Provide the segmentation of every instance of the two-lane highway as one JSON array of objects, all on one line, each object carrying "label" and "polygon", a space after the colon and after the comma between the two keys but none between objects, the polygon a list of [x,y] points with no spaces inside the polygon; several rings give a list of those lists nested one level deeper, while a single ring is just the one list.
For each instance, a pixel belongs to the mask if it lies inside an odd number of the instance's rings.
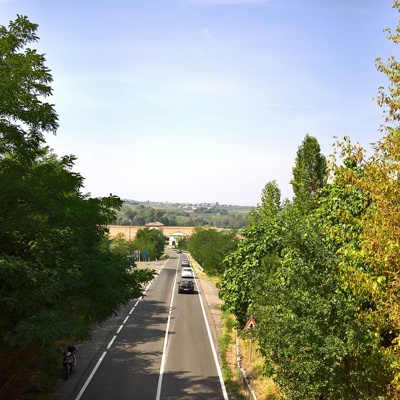
[{"label": "two-lane highway", "polygon": [[227,399],[225,388],[223,384],[216,354],[205,318],[202,301],[197,286],[194,294],[178,294],[178,284],[181,270],[180,261],[187,256],[173,253],[168,261],[163,265],[154,281],[148,286],[144,298],[133,302],[128,308],[122,324],[109,334],[111,338],[97,362],[81,378],[70,399],[83,400],[141,399],[145,400],[190,399]]}]

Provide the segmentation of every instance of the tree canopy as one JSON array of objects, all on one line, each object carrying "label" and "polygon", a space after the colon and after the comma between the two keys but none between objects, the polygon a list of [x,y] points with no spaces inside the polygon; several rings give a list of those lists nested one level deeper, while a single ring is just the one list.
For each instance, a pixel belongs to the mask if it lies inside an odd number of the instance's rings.
[{"label": "tree canopy", "polygon": [[[392,56],[385,64],[379,57],[376,61],[377,68],[389,78],[389,88],[380,87],[376,102],[384,109],[384,123],[380,128],[384,137],[372,146],[373,154],[368,157],[360,144],[352,144],[349,136],[337,142],[334,153],[327,164],[320,152],[318,142],[307,135],[297,154],[291,183],[295,194],[294,200],[280,204],[279,191],[274,182],[270,182],[263,191],[262,202],[249,217],[249,226],[243,232],[245,240],[227,259],[227,269],[221,284],[220,295],[228,309],[235,314],[238,326],[242,329],[249,317],[254,317],[257,323],[254,333],[265,361],[264,372],[276,380],[287,399],[400,399],[400,369],[399,346],[400,330],[399,285],[400,223],[400,185],[399,83],[400,66]],[[397,26],[395,34],[388,30],[388,38],[396,44],[400,43],[400,30]],[[393,2],[393,8],[400,10],[400,1]],[[329,167],[329,181],[325,169],[325,162]]]},{"label": "tree canopy", "polygon": [[27,46],[38,40],[36,32],[38,26],[30,22],[27,17],[19,16],[7,26],[0,26],[0,203],[0,285],[0,350],[51,343],[67,336],[79,339],[88,338],[91,324],[100,323],[118,310],[120,306],[142,293],[141,284],[152,278],[152,272],[144,270],[127,273],[129,263],[125,256],[112,251],[107,242],[107,226],[115,217],[115,212],[123,203],[116,195],[97,199],[81,193],[83,178],[80,174],[72,171],[75,160],[73,155],[58,157],[45,144],[45,133],[55,133],[58,127],[58,117],[53,106],[44,100],[52,94],[50,70],[45,66],[45,57]]},{"label": "tree canopy", "polygon": [[182,244],[192,255],[205,271],[207,273],[211,275],[218,275],[224,272],[226,267],[224,260],[229,253],[236,249],[238,242],[235,231],[224,232],[220,232],[213,228],[208,228],[196,227],[190,236],[187,241]]},{"label": "tree canopy", "polygon": [[160,204],[156,207],[133,204],[129,201],[125,200],[122,209],[117,211],[116,219],[112,224],[121,225],[143,226],[156,221],[162,223],[166,226],[212,226],[220,228],[235,229],[241,229],[247,225],[247,214],[249,207],[241,207],[246,210],[237,211],[237,207],[221,206],[215,205],[207,207],[203,206],[187,206],[184,208],[179,204],[164,206],[165,210]]},{"label": "tree canopy", "polygon": [[145,252],[148,259],[154,259],[159,258],[162,254],[164,250],[165,241],[163,236],[161,232],[156,229],[144,228],[138,230],[135,238],[132,244],[132,250],[139,250],[142,257]]},{"label": "tree canopy", "polygon": [[27,45],[38,40],[36,33],[38,25],[30,22],[27,17],[18,16],[16,20],[10,22],[8,28],[0,25],[0,94],[0,146],[0,151],[3,159],[5,154],[11,154],[15,157],[24,157],[26,162],[32,157],[44,141],[44,133],[48,132],[55,133],[58,127],[58,117],[52,105],[43,100],[52,94],[51,86],[52,78],[50,71],[45,65],[45,57],[34,50],[27,47]]},{"label": "tree canopy", "polygon": [[318,189],[323,187],[326,182],[327,176],[327,166],[325,156],[321,153],[320,146],[316,138],[307,134],[298,149],[295,162],[295,166],[293,168],[293,178],[291,182],[296,201],[303,204],[303,206],[307,208],[312,205],[316,193]]}]

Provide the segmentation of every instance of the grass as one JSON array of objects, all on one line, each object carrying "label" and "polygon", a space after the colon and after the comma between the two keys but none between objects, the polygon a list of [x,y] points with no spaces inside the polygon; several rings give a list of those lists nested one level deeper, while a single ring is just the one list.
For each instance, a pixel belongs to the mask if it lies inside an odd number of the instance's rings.
[{"label": "grass", "polygon": [[[234,327],[234,317],[225,311],[222,315],[223,325],[223,332],[219,340],[221,360],[221,367],[225,383],[229,394],[229,398],[236,399],[247,399],[244,389],[241,386],[241,378],[239,377],[240,371],[237,365],[236,344],[236,330]],[[245,372],[251,388],[257,399],[270,400],[280,400],[284,398],[280,393],[279,389],[275,384],[272,378],[263,376],[263,359],[257,350],[257,343],[253,341],[251,346],[252,350],[250,358],[250,339],[238,338],[241,360],[241,367]]]},{"label": "grass", "polygon": [[226,312],[222,313],[223,328],[222,333],[219,339],[219,343],[222,374],[229,397],[229,399],[242,400],[246,399],[245,393],[240,383],[239,372],[236,361],[236,344],[235,346],[236,339],[234,325],[234,320],[232,315]]},{"label": "grass", "polygon": [[[280,393],[279,389],[275,384],[272,378],[263,375],[263,365],[264,361],[263,358],[258,351],[258,346],[257,341],[253,340],[251,346],[250,346],[250,338],[243,338],[239,337],[239,343],[241,358],[241,366],[246,371],[246,375],[253,391],[256,395],[257,399],[274,400],[284,399]],[[250,348],[251,347],[251,355],[250,352]]]}]

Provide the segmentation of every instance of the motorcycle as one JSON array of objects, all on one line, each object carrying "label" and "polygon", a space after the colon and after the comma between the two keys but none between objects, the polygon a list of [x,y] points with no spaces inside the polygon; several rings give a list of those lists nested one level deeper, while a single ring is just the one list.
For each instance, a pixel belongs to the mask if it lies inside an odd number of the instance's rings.
[{"label": "motorcycle", "polygon": [[72,373],[76,365],[76,358],[75,354],[77,350],[77,348],[73,345],[69,345],[66,353],[60,346],[60,350],[63,355],[64,355],[63,360],[63,376],[64,380],[67,380],[69,375]]}]

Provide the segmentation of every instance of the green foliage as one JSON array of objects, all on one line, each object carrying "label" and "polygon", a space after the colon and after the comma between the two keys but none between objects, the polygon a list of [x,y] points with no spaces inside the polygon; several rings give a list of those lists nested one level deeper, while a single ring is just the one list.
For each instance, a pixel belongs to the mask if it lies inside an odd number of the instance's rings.
[{"label": "green foliage", "polygon": [[53,106],[42,100],[52,94],[52,90],[49,84],[53,80],[49,69],[44,65],[45,59],[43,55],[39,54],[34,50],[26,47],[29,43],[39,40],[36,34],[37,25],[30,22],[26,17],[18,16],[16,20],[9,23],[9,27],[0,26],[0,94],[0,154],[11,153],[16,157],[21,158],[27,161],[34,155],[40,143],[44,141],[43,132],[51,132],[55,133],[58,127],[58,118]]},{"label": "green foliage", "polygon": [[255,303],[255,293],[259,287],[260,281],[260,267],[264,257],[274,258],[274,254],[279,254],[280,248],[279,242],[281,226],[278,219],[281,208],[280,199],[280,191],[275,182],[268,182],[263,191],[262,203],[255,208],[250,214],[249,219],[249,226],[241,234],[246,238],[243,242],[239,244],[238,249],[229,255],[226,260],[227,266],[220,288],[219,296],[224,300],[224,307],[231,311],[236,317],[238,324],[242,328],[252,314],[253,307]]},{"label": "green foliage", "polygon": [[118,235],[110,240],[107,237],[103,242],[103,248],[113,253],[128,256],[133,254],[133,250],[132,245],[133,244],[128,241],[127,241],[123,233],[118,233]]},{"label": "green foliage", "polygon": [[96,199],[85,198],[77,190],[81,178],[73,175],[66,168],[63,162],[51,157],[39,159],[31,168],[13,168],[10,159],[0,164],[0,185],[8,190],[0,192],[0,200],[5,206],[11,198],[15,201],[8,207],[3,207],[0,213],[1,232],[0,249],[1,314],[0,321],[2,340],[13,345],[36,342],[45,342],[61,338],[66,334],[82,338],[87,336],[90,324],[94,322],[100,323],[133,297],[140,295],[140,282],[150,279],[149,275],[130,275],[126,273],[127,257],[105,251],[101,244],[105,239],[106,226],[112,213],[110,205],[118,206],[118,198]]},{"label": "green foliage", "polygon": [[5,352],[27,346],[44,346],[67,336],[74,337],[78,340],[88,338],[91,324],[102,322],[132,298],[140,296],[142,292],[142,284],[152,278],[152,272],[144,270],[128,273],[129,262],[126,255],[111,251],[106,237],[107,226],[115,217],[115,211],[123,205],[119,198],[111,195],[101,199],[94,199],[80,193],[84,179],[77,173],[72,172],[75,156],[56,157],[44,144],[44,132],[55,132],[58,125],[57,116],[52,106],[42,100],[52,92],[48,84],[52,79],[49,71],[44,65],[44,57],[25,46],[38,39],[35,32],[38,26],[29,22],[27,18],[19,16],[8,28],[0,26],[0,201],[2,205],[0,211],[0,350]]},{"label": "green foliage", "polygon": [[293,191],[295,195],[295,201],[302,205],[303,209],[306,210],[313,206],[313,198],[319,188],[323,187],[327,179],[327,165],[325,156],[321,153],[320,146],[316,138],[307,134],[301,145],[298,149],[294,167],[293,170],[293,178],[290,183],[292,184]]},{"label": "green foliage", "polygon": [[185,246],[200,265],[204,268],[205,272],[211,275],[222,274],[225,270],[224,258],[237,248],[238,241],[235,239],[236,233],[234,232],[219,232],[214,229],[208,229],[200,227],[196,227],[190,237],[189,237]]},{"label": "green foliage", "polygon": [[[314,207],[304,214],[304,203],[296,201],[280,204],[280,192],[275,182],[269,182],[263,192],[262,202],[249,216],[249,226],[243,233],[245,240],[227,259],[228,267],[221,283],[220,294],[225,303],[225,307],[235,314],[239,327],[243,327],[251,315],[258,322],[255,332],[261,352],[265,360],[265,374],[272,376],[288,399],[367,399],[386,398],[387,387],[393,376],[390,366],[393,358],[381,350],[381,341],[370,323],[359,318],[360,301],[343,281],[345,255],[337,252],[338,247],[352,239],[353,247],[357,245],[357,217],[368,203],[359,192],[350,193],[340,192],[334,187],[327,188]],[[354,229],[338,242],[335,227],[338,222],[334,210],[353,216],[347,223]],[[347,201],[345,209],[335,208],[338,203],[330,202],[339,195]],[[314,209],[318,205],[324,209]],[[331,223],[331,230],[326,228]]]},{"label": "green foliage", "polygon": [[124,225],[143,226],[149,223],[157,221],[162,223],[166,226],[213,226],[218,228],[237,229],[244,228],[247,224],[247,214],[251,207],[209,206],[211,207],[199,206],[188,206],[184,208],[178,205],[171,205],[145,206],[142,204],[130,204],[133,202],[125,201],[123,207],[117,212],[116,219],[112,222],[117,225]]},{"label": "green foliage", "polygon": [[289,399],[375,399],[384,395],[391,378],[390,369],[391,357],[386,357],[380,352],[379,339],[368,324],[362,324],[357,317],[357,305],[353,300],[351,294],[343,288],[338,272],[338,258],[331,247],[326,245],[321,223],[315,216],[305,219],[296,207],[287,207],[281,216],[286,229],[281,232],[282,245],[281,262],[272,271],[268,271],[266,280],[260,277],[262,284],[263,302],[257,301],[253,314],[257,322],[257,331],[261,350],[266,362],[266,372],[274,378]]},{"label": "green foliage", "polygon": [[156,229],[144,228],[137,231],[135,239],[132,244],[132,248],[135,250],[140,250],[141,254],[146,251],[148,259],[153,259],[160,258],[164,250],[165,241],[163,236],[161,232]]}]

